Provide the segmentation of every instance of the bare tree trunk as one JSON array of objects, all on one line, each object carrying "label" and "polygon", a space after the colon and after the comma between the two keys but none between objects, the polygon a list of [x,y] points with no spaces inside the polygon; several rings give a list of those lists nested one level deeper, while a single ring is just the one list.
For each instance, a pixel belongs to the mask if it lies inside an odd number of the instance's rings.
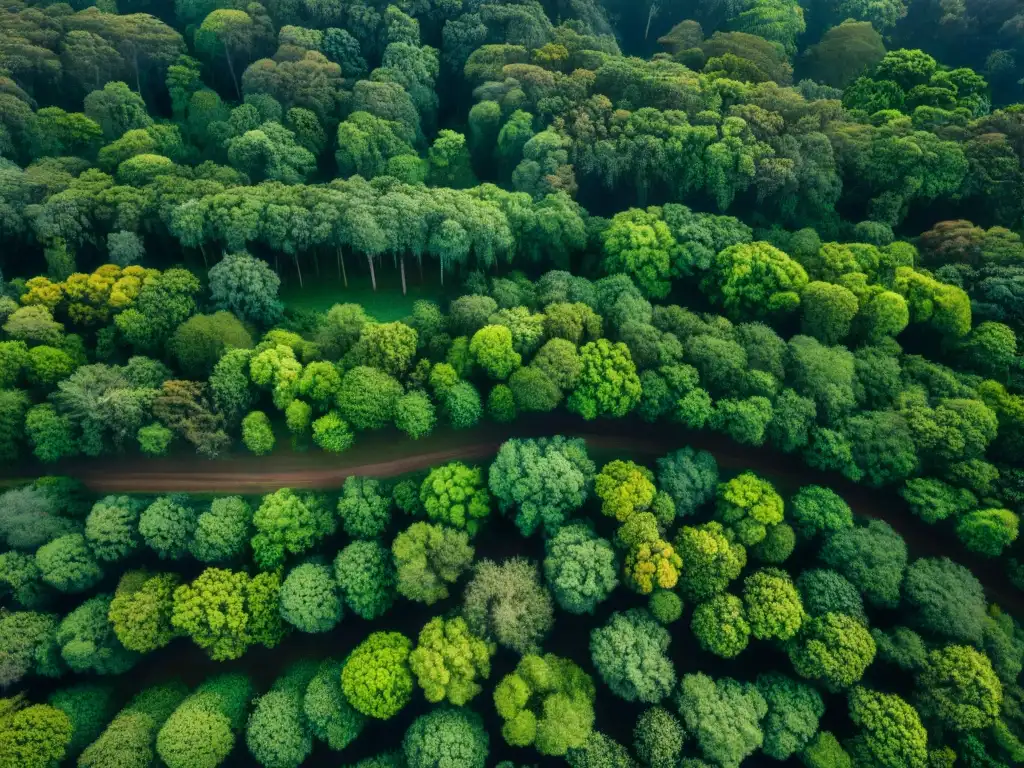
[{"label": "bare tree trunk", "polygon": [[369,267],[371,276],[372,288],[374,292],[377,290],[375,271],[373,260],[373,256],[368,254],[367,257]]},{"label": "bare tree trunk", "polygon": [[339,275],[343,280],[344,287],[348,288],[347,277],[347,273],[342,249],[339,245],[336,250],[339,273]]},{"label": "bare tree trunk", "polygon": [[400,259],[400,271],[401,275],[402,291],[404,297],[407,293],[406,280],[404,265],[404,255]]},{"label": "bare tree trunk", "polygon": [[237,97],[240,99],[242,98],[238,81],[230,54],[226,42],[224,42],[223,45],[225,53],[225,56],[230,74],[231,75],[236,92]]},{"label": "bare tree trunk", "polygon": [[204,261],[204,265],[208,270],[208,263],[207,256],[204,245],[200,241],[199,246]]},{"label": "bare tree trunk", "polygon": [[303,288],[303,281],[301,269],[298,255],[297,253],[293,255],[293,259],[297,270],[299,280],[300,288]]},{"label": "bare tree trunk", "polygon": [[649,35],[650,27],[654,17],[658,14],[659,8],[659,0],[655,0],[651,4],[646,26],[644,39],[647,40]]},{"label": "bare tree trunk", "polygon": [[423,260],[421,255],[417,260],[418,264],[419,271],[420,283],[422,284],[424,281]]},{"label": "bare tree trunk", "polygon": [[279,277],[280,275],[279,258],[279,254],[275,251],[274,255],[275,259],[275,272]]},{"label": "bare tree trunk", "polygon": [[440,260],[440,281],[442,288],[444,285],[444,265],[443,260]]},{"label": "bare tree trunk", "polygon": [[138,58],[137,51],[133,46],[133,63],[136,79],[137,91],[141,96],[141,85],[139,69],[138,64]]}]

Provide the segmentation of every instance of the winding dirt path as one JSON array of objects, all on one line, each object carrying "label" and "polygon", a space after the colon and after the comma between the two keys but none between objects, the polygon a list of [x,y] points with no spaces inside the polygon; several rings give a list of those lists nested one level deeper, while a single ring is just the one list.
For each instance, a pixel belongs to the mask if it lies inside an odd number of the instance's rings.
[{"label": "winding dirt path", "polygon": [[836,474],[809,469],[797,458],[766,449],[740,445],[723,436],[668,427],[655,430],[649,425],[628,421],[584,422],[565,414],[546,418],[522,420],[510,426],[489,425],[461,432],[441,432],[417,442],[388,433],[362,436],[354,449],[337,457],[319,451],[297,452],[284,445],[268,456],[234,455],[212,460],[193,455],[180,455],[157,459],[135,458],[74,459],[44,471],[76,477],[95,493],[159,493],[262,494],[282,488],[338,489],[349,475],[387,478],[418,471],[452,460],[481,461],[493,457],[506,439],[561,434],[584,438],[597,461],[625,454],[648,460],[687,445],[712,452],[723,470],[751,470],[768,477],[786,494],[803,485],[818,484],[832,488],[844,498],[857,515],[885,520],[906,539],[912,556],[948,556],[973,570],[992,599],[1024,616],[1024,595],[1009,584],[999,564],[967,552],[949,527],[927,525],[912,514],[904,501],[891,490],[867,488]]}]

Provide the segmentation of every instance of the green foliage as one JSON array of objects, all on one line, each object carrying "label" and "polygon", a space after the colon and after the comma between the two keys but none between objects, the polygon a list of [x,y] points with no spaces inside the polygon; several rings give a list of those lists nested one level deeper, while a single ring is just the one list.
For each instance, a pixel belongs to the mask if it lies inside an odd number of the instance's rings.
[{"label": "green foliage", "polygon": [[252,411],[243,418],[241,423],[243,444],[253,453],[257,455],[265,455],[273,451],[275,438],[271,424],[267,415],[261,411]]},{"label": "green foliage", "polygon": [[841,690],[857,683],[875,657],[876,647],[873,639],[867,628],[856,619],[843,614],[830,613],[808,619],[794,643],[789,646],[789,653],[795,670],[803,677],[820,681],[830,690]]},{"label": "green foliage", "polygon": [[208,563],[226,562],[237,558],[243,551],[251,535],[252,509],[239,495],[214,499],[211,503],[209,509],[199,514],[190,547],[191,554],[199,560]]},{"label": "green foliage", "polygon": [[768,707],[763,697],[754,685],[724,678],[717,681],[702,673],[683,675],[674,701],[688,733],[692,735],[704,757],[716,764],[735,768],[762,744],[763,738],[760,722],[768,712]]},{"label": "green foliage", "polygon": [[472,563],[474,551],[466,532],[418,521],[397,535],[392,543],[392,552],[396,576],[396,591],[404,597],[430,605],[449,596],[449,588]]},{"label": "green foliage", "polygon": [[266,768],[297,768],[309,755],[313,747],[312,732],[303,710],[304,693],[310,681],[317,672],[317,665],[310,661],[300,661],[292,664],[274,683],[269,692],[256,699],[247,723],[246,742],[250,753],[258,763]]},{"label": "green foliage", "polygon": [[108,615],[112,599],[110,595],[101,594],[87,600],[65,616],[57,628],[55,640],[63,660],[74,672],[95,672],[99,674],[121,674],[132,668],[138,660],[138,654],[127,650],[118,639]]},{"label": "green foliage", "polygon": [[844,614],[867,624],[867,619],[861,594],[852,583],[836,571],[825,569],[813,569],[802,572],[796,580],[796,585],[799,590],[804,608],[809,617],[823,616],[830,613]]},{"label": "green foliage", "polygon": [[657,703],[668,695],[676,681],[673,664],[665,654],[670,641],[670,634],[644,609],[632,609],[625,612],[613,613],[607,623],[591,632],[590,650],[593,663],[604,681],[615,694],[629,701],[639,701],[651,704]]},{"label": "green foliage", "polygon": [[915,709],[897,695],[876,692],[859,686],[851,691],[849,698],[850,718],[862,731],[855,740],[854,758],[857,764],[867,760],[879,765],[906,766],[910,768],[924,768],[927,764],[927,734]]},{"label": "green foliage", "polygon": [[852,511],[842,498],[832,490],[821,486],[812,485],[802,487],[791,500],[791,517],[798,533],[805,538],[812,538],[820,534],[830,535],[836,532],[852,528],[853,524]]},{"label": "green foliage", "polygon": [[420,500],[430,520],[460,529],[465,529],[472,537],[490,512],[490,497],[485,486],[483,469],[471,468],[460,462],[453,462],[431,470],[420,487]]},{"label": "green foliage", "polygon": [[806,768],[852,768],[852,761],[835,736],[830,731],[820,731],[808,744],[801,753],[801,759]]},{"label": "green foliage", "polygon": [[648,602],[648,609],[653,617],[660,623],[667,626],[679,620],[682,616],[684,606],[681,598],[674,592],[664,589],[660,589],[653,592]]},{"label": "green foliage", "polygon": [[198,512],[191,504],[187,495],[175,494],[159,498],[143,510],[139,518],[139,532],[145,544],[162,559],[180,559],[186,555],[197,524]]},{"label": "green foliage", "polygon": [[1003,695],[1002,685],[997,677],[987,656],[970,646],[949,645],[929,653],[918,676],[920,711],[927,718],[932,718],[944,728],[955,732],[981,729],[991,725],[999,713]]},{"label": "green foliage", "polygon": [[396,585],[395,567],[390,554],[382,545],[375,541],[354,541],[339,552],[334,562],[334,573],[341,596],[346,606],[363,619],[371,620],[379,617],[389,610],[394,600]]},{"label": "green foliage", "polygon": [[66,748],[66,754],[70,757],[76,757],[101,734],[114,713],[114,697],[112,688],[94,683],[82,683],[58,690],[48,697],[47,704],[65,713],[70,721],[72,729],[72,734]]},{"label": "green foliage", "polygon": [[523,535],[531,535],[542,524],[546,533],[555,533],[571,511],[581,506],[588,496],[594,480],[596,465],[588,458],[585,443],[581,440],[556,436],[551,438],[529,439],[510,439],[503,444],[489,470],[488,480],[489,488],[504,512],[515,509],[517,526]]},{"label": "green foliage", "polygon": [[81,768],[101,768],[108,765],[122,765],[128,768],[147,768],[156,758],[154,746],[158,731],[187,695],[187,690],[181,682],[172,682],[145,689],[134,697],[117,715],[96,741],[86,748],[78,760]]},{"label": "green foliage", "polygon": [[635,752],[645,764],[651,768],[675,768],[686,737],[685,729],[672,714],[662,707],[654,706],[644,711],[638,719],[633,731]]},{"label": "green foliage", "polygon": [[108,618],[119,641],[126,649],[145,654],[166,646],[177,634],[172,624],[173,594],[179,583],[178,575],[170,573],[152,575],[144,571],[129,571],[122,576],[108,610]]},{"label": "green foliage", "polygon": [[749,643],[750,627],[742,602],[737,596],[726,593],[716,595],[696,606],[691,621],[691,630],[702,648],[720,657],[728,659],[733,658],[743,651]]},{"label": "green foliage", "polygon": [[571,661],[548,654],[544,656],[527,655],[522,658],[514,671],[499,682],[494,691],[494,701],[497,712],[504,722],[502,734],[509,745],[517,747],[533,746],[543,755],[564,756],[567,751],[583,747],[593,729],[595,688],[590,676]]},{"label": "green foliage", "polygon": [[562,609],[574,614],[593,613],[596,607],[608,597],[618,584],[618,564],[614,550],[608,541],[599,537],[586,524],[579,523],[562,526],[554,536],[545,541],[546,556],[543,564],[545,577],[556,601]]},{"label": "green foliage", "polygon": [[176,708],[157,733],[155,747],[160,759],[170,768],[184,768],[189,765],[198,768],[214,768],[224,762],[233,750],[237,736],[244,723],[249,702],[254,693],[252,682],[245,676],[238,674],[223,674],[207,679]]},{"label": "green foliage", "polygon": [[907,563],[907,549],[902,537],[885,522],[878,520],[871,520],[866,527],[851,528],[834,533],[823,546],[820,553],[821,560],[828,566],[845,577],[858,588],[869,604],[880,607],[895,607],[899,601],[900,589]]},{"label": "green foliage", "polygon": [[470,343],[470,351],[475,362],[492,378],[500,381],[508,378],[511,374],[521,363],[521,355],[513,349],[513,343],[512,334],[508,327],[501,325],[488,325],[475,332]]},{"label": "green foliage", "polygon": [[0,699],[0,765],[4,768],[44,768],[56,764],[63,759],[73,735],[72,722],[66,713],[52,706],[39,704],[27,705],[20,697]]},{"label": "green foliage", "polygon": [[981,584],[970,571],[946,558],[920,558],[907,568],[903,586],[905,606],[909,609],[909,623],[937,636],[961,643],[981,644],[986,616],[986,601]]},{"label": "green foliage", "polygon": [[278,610],[280,584],[279,577],[274,574],[263,573],[250,578],[246,573],[214,568],[208,568],[191,583],[180,586],[175,590],[171,622],[175,629],[189,636],[216,661],[239,658],[251,644],[261,644],[269,648],[276,646],[284,633]]},{"label": "green foliage", "polygon": [[964,515],[957,524],[956,533],[967,549],[987,557],[997,557],[1017,539],[1019,531],[1019,519],[1018,515],[1006,509],[979,509]]},{"label": "green foliage", "polygon": [[819,721],[826,710],[821,696],[813,687],[777,673],[768,673],[757,676],[756,686],[767,703],[768,711],[762,723],[765,736],[763,750],[769,756],[777,760],[785,760],[805,748],[817,732]]},{"label": "green foliage", "polygon": [[800,595],[786,572],[773,568],[765,568],[752,574],[745,579],[743,597],[752,634],[759,639],[778,639],[784,641],[793,637],[802,625],[805,615]]},{"label": "green foliage", "polygon": [[79,593],[89,590],[102,579],[103,573],[101,568],[94,558],[84,537],[76,532],[56,538],[38,549],[35,558],[42,580],[59,591],[69,593]]},{"label": "green foliage", "polygon": [[767,534],[767,527],[783,522],[783,501],[769,482],[757,477],[753,472],[745,472],[729,481],[718,486],[717,496],[716,517],[736,535],[737,540],[745,546],[751,546],[763,540]]},{"label": "green foliage", "polygon": [[486,679],[490,674],[490,658],[494,652],[494,646],[471,634],[464,619],[458,617],[448,620],[438,617],[427,623],[421,631],[416,647],[409,656],[410,667],[428,701],[436,703],[445,700],[456,706],[463,706],[483,689],[476,678]]},{"label": "green foliage", "polygon": [[191,377],[198,378],[209,375],[217,362],[226,350],[230,348],[250,349],[253,345],[252,339],[245,327],[230,311],[220,311],[210,315],[197,314],[191,317],[179,326],[168,341],[168,348],[185,374]]},{"label": "green foliage", "polygon": [[375,479],[351,476],[345,480],[341,497],[338,502],[337,510],[345,532],[352,537],[370,539],[382,534],[390,522],[391,517],[390,500],[381,494],[379,482]]},{"label": "green foliage", "polygon": [[589,342],[580,349],[581,372],[576,386],[567,403],[568,409],[589,420],[600,416],[623,417],[639,403],[641,392],[640,380],[628,348],[622,343],[612,343],[604,339],[600,339],[595,342]]},{"label": "green foliage", "polygon": [[410,768],[431,768],[435,766],[464,766],[468,768],[484,768],[488,754],[489,738],[479,715],[462,709],[446,709],[435,710],[416,719],[408,729],[402,743],[406,766]]},{"label": "green foliage", "polygon": [[141,542],[138,529],[140,515],[144,505],[139,500],[126,496],[106,496],[95,504],[86,519],[84,533],[93,554],[99,560],[106,562],[114,562],[130,555]]},{"label": "green foliage", "polygon": [[513,558],[498,564],[486,559],[475,564],[473,576],[464,590],[463,614],[472,633],[507,647],[521,654],[532,653],[538,649],[543,638],[551,628],[554,621],[552,601],[548,591],[540,585],[536,566],[523,558]]},{"label": "green foliage", "polygon": [[623,523],[635,512],[648,509],[653,502],[656,491],[653,481],[654,477],[653,472],[630,461],[615,460],[605,465],[595,478],[594,485],[595,494],[602,500],[602,513]]},{"label": "green foliage", "polygon": [[710,522],[696,527],[684,526],[679,530],[675,542],[675,550],[685,564],[680,579],[680,586],[684,596],[691,600],[703,601],[725,590],[731,581],[737,578],[747,562],[746,550],[740,543],[731,540],[720,523]]},{"label": "green foliage", "polygon": [[333,660],[328,660],[322,663],[316,674],[310,681],[303,698],[303,712],[308,720],[310,729],[315,737],[324,742],[333,750],[342,750],[358,737],[366,723],[366,717],[354,709],[341,690],[341,675],[344,664]]},{"label": "green foliage", "polygon": [[356,647],[345,663],[341,677],[342,692],[356,710],[369,717],[380,719],[389,719],[399,712],[411,699],[414,683],[408,660],[413,645],[405,636],[395,632],[374,632]]},{"label": "green foliage", "polygon": [[280,594],[280,611],[282,619],[304,633],[328,632],[342,619],[342,604],[339,597],[334,575],[328,566],[315,563],[304,563],[291,569],[281,585]]},{"label": "green foliage", "polygon": [[251,541],[254,559],[258,566],[265,569],[275,568],[283,564],[287,554],[301,554],[308,550],[321,538],[333,532],[337,523],[322,499],[313,494],[300,495],[289,489],[281,489],[264,497],[262,502],[253,515],[253,524],[256,532]]},{"label": "green foliage", "polygon": [[351,448],[356,440],[349,425],[337,411],[331,411],[312,422],[313,441],[322,449],[330,453],[341,453]]}]

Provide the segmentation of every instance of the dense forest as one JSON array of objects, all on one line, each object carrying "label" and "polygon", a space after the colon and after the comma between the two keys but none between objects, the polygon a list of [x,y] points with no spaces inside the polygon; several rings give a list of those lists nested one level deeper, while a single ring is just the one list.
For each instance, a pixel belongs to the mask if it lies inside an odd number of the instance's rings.
[{"label": "dense forest", "polygon": [[[774,764],[824,768],[1004,768],[1024,764],[1024,550],[1024,373],[1016,339],[1024,324],[1024,8],[1011,0],[191,0],[0,1],[0,768],[177,768],[339,766],[366,768],[720,768]],[[282,487],[269,493],[97,493],[80,480],[126,459],[158,468],[195,453],[208,462],[361,454],[360,435],[425,446],[473,431],[493,436],[497,454],[384,477],[350,475],[339,488]],[[577,430],[643,434],[678,440],[666,456],[593,448]],[[799,484],[701,449],[712,436],[807,473]],[[524,422],[549,424],[545,437],[505,437]],[[870,507],[843,496],[870,488]]]}]

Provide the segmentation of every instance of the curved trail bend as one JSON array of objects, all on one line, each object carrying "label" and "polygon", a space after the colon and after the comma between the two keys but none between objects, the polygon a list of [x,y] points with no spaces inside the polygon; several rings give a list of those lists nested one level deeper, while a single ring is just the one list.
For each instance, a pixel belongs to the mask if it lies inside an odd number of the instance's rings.
[{"label": "curved trail bend", "polygon": [[95,493],[159,493],[180,492],[228,494],[262,494],[282,488],[338,489],[349,475],[389,478],[425,469],[451,460],[480,461],[493,457],[504,440],[514,437],[538,437],[559,434],[584,438],[597,462],[625,454],[649,461],[686,445],[710,451],[724,470],[752,470],[769,478],[786,494],[805,484],[821,484],[835,489],[859,516],[883,519],[906,538],[911,556],[948,556],[970,568],[984,585],[990,598],[1024,616],[1024,596],[1009,584],[999,564],[973,555],[964,548],[948,528],[927,525],[911,514],[905,502],[891,490],[874,489],[854,483],[837,474],[808,469],[799,459],[767,449],[740,445],[723,436],[674,428],[655,430],[650,425],[628,420],[585,422],[563,414],[544,418],[523,420],[511,425],[487,425],[460,432],[441,431],[418,442],[393,433],[364,434],[353,449],[337,457],[317,451],[306,453],[293,451],[286,445],[268,456],[234,455],[212,460],[194,455],[179,455],[162,458],[104,458],[67,461],[33,474],[64,474],[79,479]]}]

